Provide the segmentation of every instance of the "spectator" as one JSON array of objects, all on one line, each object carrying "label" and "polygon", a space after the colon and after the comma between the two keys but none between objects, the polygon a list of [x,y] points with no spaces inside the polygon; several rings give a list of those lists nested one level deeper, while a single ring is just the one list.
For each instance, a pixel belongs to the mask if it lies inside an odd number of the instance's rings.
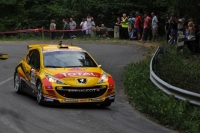
[{"label": "spectator", "polygon": [[55,39],[55,34],[56,26],[54,18],[53,20],[52,18],[50,26],[51,38],[52,40]]},{"label": "spectator", "polygon": [[95,25],[94,18],[92,17],[91,21],[92,27],[92,31],[95,27]]},{"label": "spectator", "polygon": [[165,30],[167,37],[167,42],[168,42],[170,34],[171,29],[170,26],[170,19],[168,15],[166,16],[165,25]]},{"label": "spectator", "polygon": [[[64,23],[63,26],[63,30],[70,30],[69,23],[68,24],[68,19],[63,19],[62,23],[63,22]],[[69,32],[68,31],[64,31],[62,38],[62,39],[69,38]]]},{"label": "spectator", "polygon": [[196,41],[198,50],[196,51],[200,52],[200,24],[198,24],[196,30]]},{"label": "spectator", "polygon": [[106,26],[103,24],[102,23],[100,28],[99,26],[101,33],[99,36],[100,37],[107,37],[108,36],[108,32]]},{"label": "spectator", "polygon": [[124,13],[121,18],[122,22],[121,20],[122,26],[122,39],[129,39],[128,30],[128,18],[127,18],[125,13]]},{"label": "spectator", "polygon": [[142,28],[141,30],[142,23],[142,19],[140,15],[139,16],[139,12],[136,12],[135,24],[134,25],[135,31],[137,35],[137,39],[140,40],[141,38],[141,32]]},{"label": "spectator", "polygon": [[196,41],[195,36],[195,28],[193,22],[190,21],[188,24],[188,30],[187,28],[188,35],[187,39],[188,39],[187,45],[189,49],[192,53],[193,54],[195,54],[197,50],[196,47],[195,39]]},{"label": "spectator", "polygon": [[89,13],[86,18],[87,24],[88,31],[87,29],[86,33],[87,35],[91,35],[92,25],[92,18],[94,18],[90,16],[90,13]]},{"label": "spectator", "polygon": [[86,35],[87,26],[87,22],[85,18],[83,18],[81,23],[80,24],[81,28],[82,26],[82,36],[85,37]]},{"label": "spectator", "polygon": [[75,33],[75,31],[74,31],[76,28],[76,22],[72,20],[74,19],[72,18],[70,18],[69,26],[71,31],[70,34],[70,38],[76,38]]},{"label": "spectator", "polygon": [[134,25],[135,19],[132,15],[131,13],[129,17],[128,18],[129,27],[128,25],[129,36],[131,36],[132,32],[135,32],[133,31],[134,29]]},{"label": "spectator", "polygon": [[117,17],[117,20],[115,24],[117,26],[119,26],[119,37],[120,39],[122,37],[121,32],[122,32],[121,29],[121,24],[122,26],[120,17]]},{"label": "spectator", "polygon": [[159,40],[158,39],[158,22],[157,15],[156,17],[154,12],[151,13],[152,19],[152,38],[153,36],[152,40],[155,41]]},{"label": "spectator", "polygon": [[182,13],[178,14],[178,34],[182,34],[183,36],[184,32],[184,28],[185,18],[184,18]]},{"label": "spectator", "polygon": [[177,26],[178,22],[177,24],[177,19],[173,13],[172,14],[172,15],[170,19],[171,33],[171,38],[172,38],[170,43],[172,44],[176,44],[177,36],[178,29],[177,31],[178,27]]},{"label": "spectator", "polygon": [[146,37],[148,41],[150,40],[150,36],[151,32],[150,34],[151,30],[151,19],[148,14],[149,13],[145,13],[144,16],[145,17],[143,27],[143,32],[141,40],[138,41],[143,41]]}]

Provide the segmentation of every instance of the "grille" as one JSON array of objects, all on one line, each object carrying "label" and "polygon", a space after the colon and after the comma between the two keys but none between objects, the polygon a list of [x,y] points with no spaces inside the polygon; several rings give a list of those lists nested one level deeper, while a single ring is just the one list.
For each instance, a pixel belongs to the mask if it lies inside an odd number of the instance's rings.
[{"label": "grille", "polygon": [[97,87],[83,87],[85,88],[81,87],[63,87],[63,89],[62,90],[58,90],[56,87],[57,94],[58,93],[63,96],[69,98],[93,98],[98,97],[102,95],[106,92],[107,88],[102,88],[99,86],[95,86]]}]

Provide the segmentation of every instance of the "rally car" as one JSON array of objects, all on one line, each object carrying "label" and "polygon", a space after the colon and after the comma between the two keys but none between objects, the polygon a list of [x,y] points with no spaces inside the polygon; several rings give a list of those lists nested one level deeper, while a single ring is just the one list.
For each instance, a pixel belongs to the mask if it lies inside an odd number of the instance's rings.
[{"label": "rally car", "polygon": [[28,45],[28,51],[24,58],[19,63],[15,70],[14,75],[14,88],[17,93],[25,92],[30,94],[36,97],[38,104],[42,105],[46,103],[57,103],[61,104],[70,103],[91,103],[98,104],[101,106],[107,107],[111,105],[115,98],[115,84],[113,79],[111,75],[102,70],[101,65],[98,65],[88,52],[81,48],[76,46],[69,45],[65,45],[61,43],[57,45],[47,44],[36,44]]}]

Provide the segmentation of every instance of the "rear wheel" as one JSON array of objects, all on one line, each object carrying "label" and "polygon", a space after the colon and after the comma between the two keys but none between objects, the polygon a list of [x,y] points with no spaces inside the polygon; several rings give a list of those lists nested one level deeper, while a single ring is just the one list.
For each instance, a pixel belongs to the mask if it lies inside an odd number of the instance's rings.
[{"label": "rear wheel", "polygon": [[15,72],[14,79],[14,88],[17,94],[18,92],[18,94],[21,93],[21,84],[18,72]]},{"label": "rear wheel", "polygon": [[44,100],[42,87],[42,83],[40,82],[38,82],[37,85],[37,101],[39,105],[40,105],[44,104],[43,100]]}]

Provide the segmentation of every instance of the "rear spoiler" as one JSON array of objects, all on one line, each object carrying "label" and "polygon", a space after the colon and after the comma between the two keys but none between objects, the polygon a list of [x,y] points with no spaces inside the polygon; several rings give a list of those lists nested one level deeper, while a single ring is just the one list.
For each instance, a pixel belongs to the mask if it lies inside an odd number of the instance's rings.
[{"label": "rear spoiler", "polygon": [[28,45],[27,48],[28,49],[40,47],[47,46],[50,44],[30,44],[32,45]]}]

